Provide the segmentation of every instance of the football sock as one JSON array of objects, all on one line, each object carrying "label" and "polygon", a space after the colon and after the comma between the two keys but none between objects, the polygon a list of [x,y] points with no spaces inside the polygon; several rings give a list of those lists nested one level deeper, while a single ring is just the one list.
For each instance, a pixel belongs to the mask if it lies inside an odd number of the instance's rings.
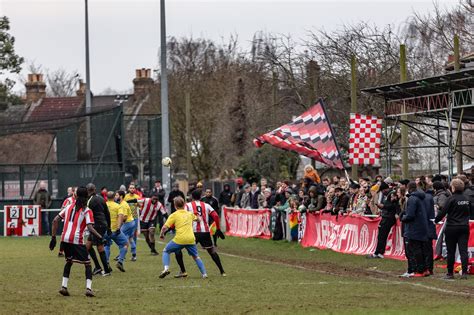
[{"label": "football sock", "polygon": [[195,261],[202,275],[206,274],[206,270],[204,265],[201,259],[198,257]]},{"label": "football sock", "polygon": [[131,252],[134,257],[136,254],[136,244],[134,240],[132,239],[134,238],[130,238],[130,242]]},{"label": "football sock", "polygon": [[68,282],[69,278],[67,277],[63,277],[62,280],[62,287],[67,288],[68,284]]},{"label": "football sock", "polygon": [[156,252],[155,243],[156,242],[150,242],[150,247],[153,252]]},{"label": "football sock", "polygon": [[169,268],[170,261],[170,257],[168,252],[164,251],[162,257],[162,262],[165,270],[168,270]]},{"label": "football sock", "polygon": [[90,264],[86,265],[85,266],[86,284],[86,286],[87,289],[93,289],[91,288],[92,284],[92,268]]},{"label": "football sock", "polygon": [[94,263],[95,267],[95,268],[100,269],[101,269],[101,267],[97,258],[95,251],[93,247],[91,247],[90,251],[89,249],[89,254]]},{"label": "football sock", "polygon": [[122,246],[119,250],[120,250],[119,261],[122,262],[125,260],[126,255],[127,251],[127,247],[126,246]]},{"label": "football sock", "polygon": [[224,270],[221,263],[219,255],[216,253],[212,253],[210,254],[213,260],[219,269],[221,274],[224,273]]},{"label": "football sock", "polygon": [[109,272],[108,267],[108,262],[107,257],[105,251],[101,251],[103,252],[99,252],[99,254],[102,264],[104,266],[104,270],[107,274]]},{"label": "football sock", "polygon": [[65,266],[64,267],[63,278],[69,278],[70,272],[72,266],[72,262],[66,262]]},{"label": "football sock", "polygon": [[145,239],[145,240],[147,244],[150,248],[151,250],[150,241],[148,236],[148,232],[143,232]]},{"label": "football sock", "polygon": [[182,273],[185,273],[186,271],[184,264],[183,257],[183,255],[181,251],[179,251],[175,253],[175,257],[178,264]]}]

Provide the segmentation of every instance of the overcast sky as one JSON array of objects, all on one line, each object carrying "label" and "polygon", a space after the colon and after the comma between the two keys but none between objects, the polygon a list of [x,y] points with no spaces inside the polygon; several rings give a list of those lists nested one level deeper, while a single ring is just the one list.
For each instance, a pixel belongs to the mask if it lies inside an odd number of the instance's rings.
[{"label": "overcast sky", "polygon": [[[203,37],[220,41],[223,37],[228,38],[230,33],[237,34],[242,46],[246,47],[256,31],[262,30],[274,33],[290,34],[296,38],[304,38],[307,31],[320,29],[333,30],[345,24],[368,21],[380,26],[390,23],[398,26],[414,11],[425,13],[432,12],[433,4],[431,0],[383,0],[361,1],[351,0],[339,1],[335,0],[319,1],[271,1],[267,0],[247,1],[226,0],[212,1],[203,1],[167,0],[167,36],[183,37],[184,36]],[[158,63],[159,35],[159,0],[89,0],[91,76],[91,87],[93,92],[97,94],[108,88],[123,91],[131,88],[135,69],[144,67],[157,69]],[[84,0],[0,0],[0,15],[8,16],[11,23],[11,32],[16,39],[16,51],[28,61],[50,69],[64,68],[69,71],[77,70],[84,78]],[[439,0],[443,7],[454,6],[458,0]],[[24,90],[20,83],[14,89],[18,91]]]}]

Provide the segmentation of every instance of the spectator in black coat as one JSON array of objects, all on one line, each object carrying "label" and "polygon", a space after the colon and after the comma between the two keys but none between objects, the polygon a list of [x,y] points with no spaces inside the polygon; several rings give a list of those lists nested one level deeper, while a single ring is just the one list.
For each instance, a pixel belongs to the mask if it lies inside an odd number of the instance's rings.
[{"label": "spectator in black coat", "polygon": [[425,263],[423,253],[423,243],[428,241],[428,230],[427,219],[425,207],[423,200],[425,199],[425,192],[417,190],[417,184],[414,182],[410,182],[407,186],[409,195],[408,196],[406,211],[401,220],[404,224],[404,236],[407,242],[406,247],[408,257],[413,257],[415,264],[415,270],[414,277],[423,277],[424,275]]},{"label": "spectator in black coat", "polygon": [[[423,200],[425,208],[427,219],[427,225],[428,229],[427,232],[428,240],[424,243],[423,248],[423,253],[425,261],[425,276],[433,275],[433,269],[434,265],[433,258],[433,240],[436,240],[437,238],[436,228],[434,223],[435,215],[435,211],[433,193],[432,189],[425,192],[425,199]],[[419,187],[420,191],[421,189],[420,185]]]},{"label": "spectator in black coat", "polygon": [[219,198],[219,204],[222,208],[223,206],[230,207],[231,205],[232,193],[230,189],[230,185],[225,183],[223,191],[220,193]]},{"label": "spectator in black coat", "polygon": [[398,197],[396,191],[390,191],[381,209],[381,216],[382,218],[379,225],[378,239],[377,246],[375,251],[372,255],[366,256],[369,258],[383,258],[385,251],[387,240],[390,231],[396,222],[396,217],[400,212],[400,206]]},{"label": "spectator in black coat", "polygon": [[448,272],[445,279],[454,279],[454,267],[456,248],[457,246],[461,257],[462,269],[462,278],[467,280],[468,256],[468,243],[470,231],[469,226],[469,221],[470,211],[472,211],[472,205],[463,193],[464,191],[464,183],[459,179],[454,179],[451,183],[451,188],[453,195],[447,200],[445,208],[436,216],[435,221],[436,223],[442,220],[447,215],[445,234],[445,237],[447,249],[447,266]]},{"label": "spectator in black coat", "polygon": [[166,193],[161,184],[161,182],[160,180],[156,180],[155,183],[150,195],[150,196],[154,196],[154,195],[158,196],[158,200],[164,207],[165,203],[165,199]]},{"label": "spectator in black coat", "polygon": [[258,199],[259,197],[260,192],[258,187],[257,184],[256,182],[252,183],[249,197],[250,199],[250,208],[253,209],[258,209],[259,207]]},{"label": "spectator in black coat", "polygon": [[185,199],[185,196],[183,192],[179,190],[179,184],[174,184],[173,187],[172,191],[170,192],[167,200],[171,207],[171,213],[173,213],[177,210],[176,209],[174,205],[174,198],[178,197],[179,196]]},{"label": "spectator in black coat", "polygon": [[346,192],[340,187],[336,187],[335,190],[335,195],[337,199],[337,201],[335,205],[333,210],[334,214],[342,214],[346,212],[348,207],[350,197],[347,192]]}]

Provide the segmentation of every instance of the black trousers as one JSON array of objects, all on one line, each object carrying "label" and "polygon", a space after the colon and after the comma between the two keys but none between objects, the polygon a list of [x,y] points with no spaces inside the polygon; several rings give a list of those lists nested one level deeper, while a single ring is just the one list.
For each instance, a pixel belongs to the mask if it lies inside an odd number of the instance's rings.
[{"label": "black trousers", "polygon": [[414,240],[408,239],[406,245],[407,256],[410,256],[412,261],[413,267],[412,265],[413,269],[409,272],[423,273],[425,269],[425,262],[423,254],[423,246],[425,242],[417,240]]},{"label": "black trousers", "polygon": [[408,246],[409,240],[405,238],[404,239],[404,245],[405,255],[407,259],[407,272],[410,273],[414,273],[416,268],[416,261],[414,256],[409,245]]},{"label": "black trousers", "polygon": [[378,234],[378,239],[375,254],[379,254],[383,255],[385,252],[386,245],[388,236],[393,225],[395,225],[396,221],[395,217],[382,217],[382,218],[379,225]]},{"label": "black trousers", "polygon": [[434,267],[433,254],[433,240],[431,239],[423,243],[423,253],[425,264],[425,270],[432,272]]},{"label": "black trousers", "polygon": [[461,259],[463,275],[467,273],[468,263],[468,243],[470,231],[469,230],[469,226],[451,226],[447,225],[445,232],[445,239],[447,250],[447,268],[449,274],[453,274],[455,259],[456,250],[456,246],[458,247]]}]

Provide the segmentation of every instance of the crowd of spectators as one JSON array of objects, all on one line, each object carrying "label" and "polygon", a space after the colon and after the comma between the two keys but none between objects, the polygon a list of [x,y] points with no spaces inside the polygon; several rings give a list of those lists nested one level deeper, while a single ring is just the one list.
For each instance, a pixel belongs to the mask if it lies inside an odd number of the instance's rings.
[{"label": "crowd of spectators", "polygon": [[[257,182],[245,183],[241,180],[237,180],[237,187],[232,195],[228,189],[221,193],[220,202],[226,201],[225,205],[248,209],[272,209],[277,214],[276,223],[273,231],[273,240],[284,239],[285,218],[287,214],[300,213],[328,213],[335,216],[348,215],[359,215],[373,217],[381,217],[379,228],[377,248],[368,258],[383,258],[388,235],[399,218],[402,223],[402,232],[405,242],[405,250],[409,267],[403,277],[419,277],[433,275],[433,242],[439,237],[445,237],[447,251],[444,255],[448,262],[448,279],[452,279],[455,252],[457,246],[461,257],[463,274],[467,274],[467,244],[469,237],[469,219],[474,220],[474,174],[460,174],[450,182],[446,176],[440,175],[419,176],[413,179],[405,179],[397,180],[379,175],[373,179],[361,177],[357,181],[338,176],[321,178],[311,165],[306,165],[304,177],[299,182],[279,181],[273,187],[263,178],[258,186]],[[435,224],[445,217],[447,217],[441,236],[437,236]],[[436,255],[442,257],[441,249],[437,248]]]}]

